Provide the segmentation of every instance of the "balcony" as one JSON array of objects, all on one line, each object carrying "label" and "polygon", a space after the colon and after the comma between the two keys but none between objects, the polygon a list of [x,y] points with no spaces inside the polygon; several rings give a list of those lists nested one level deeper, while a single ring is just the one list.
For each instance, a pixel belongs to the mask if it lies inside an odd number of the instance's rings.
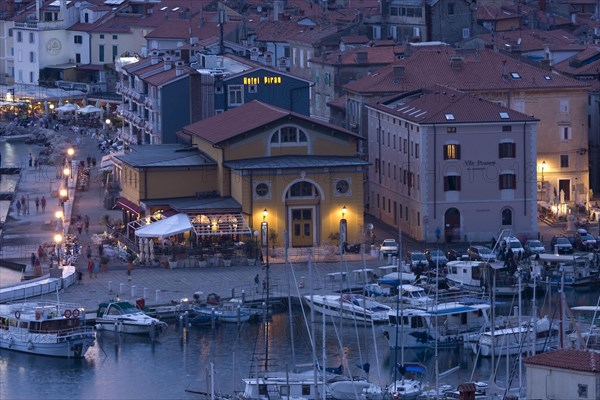
[{"label": "balcony", "polygon": [[67,81],[56,81],[55,83],[56,87],[60,88],[64,90],[77,90],[86,93],[107,92],[107,83],[87,83]]},{"label": "balcony", "polygon": [[14,27],[16,28],[36,30],[44,31],[49,30],[62,30],[66,29],[65,21],[32,21],[18,22],[14,22]]}]

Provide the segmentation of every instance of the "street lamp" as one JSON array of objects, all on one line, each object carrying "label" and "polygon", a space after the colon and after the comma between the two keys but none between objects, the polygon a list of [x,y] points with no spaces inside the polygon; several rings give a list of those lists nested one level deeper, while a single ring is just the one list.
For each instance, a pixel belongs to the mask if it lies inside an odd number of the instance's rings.
[{"label": "street lamp", "polygon": [[[55,217],[57,220],[57,227],[56,231],[64,231],[64,216],[65,218],[64,211],[62,210],[57,210],[55,213]],[[60,222],[60,226],[59,224]]]},{"label": "street lamp", "polygon": [[264,248],[265,246],[265,256],[266,254],[265,263],[266,272],[265,285],[266,297],[265,302],[266,306],[266,310],[264,319],[265,323],[265,366],[265,370],[268,370],[268,331],[267,321],[269,310],[269,293],[270,289],[269,274],[269,254],[268,231],[268,223],[266,220],[268,213],[266,207],[263,211],[263,221],[261,224],[261,243]]},{"label": "street lamp", "polygon": [[541,175],[542,189],[544,185],[544,170],[546,166],[546,163],[544,159],[541,164]]},{"label": "street lamp", "polygon": [[341,210],[341,215],[339,231],[339,236],[340,254],[344,254],[346,246],[347,238],[347,220],[345,219],[345,215],[347,211],[347,209],[345,205],[344,205]]},{"label": "street lamp", "polygon": [[63,174],[65,178],[65,185],[68,185],[68,181],[69,177],[71,174],[71,170],[67,165],[63,170]]},{"label": "street lamp", "polygon": [[258,252],[259,247],[258,240],[259,232],[255,230],[253,233],[254,239],[254,245],[255,257],[255,261],[254,265],[257,265],[259,258],[259,250]]},{"label": "street lamp", "polygon": [[63,238],[62,234],[56,234],[54,237],[54,242],[55,242],[58,260],[58,265],[60,268],[61,264],[61,258],[60,249]]}]

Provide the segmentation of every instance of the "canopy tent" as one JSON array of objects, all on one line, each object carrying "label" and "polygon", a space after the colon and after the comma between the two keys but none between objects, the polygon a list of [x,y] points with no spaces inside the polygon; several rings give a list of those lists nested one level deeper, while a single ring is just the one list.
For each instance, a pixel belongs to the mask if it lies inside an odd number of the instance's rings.
[{"label": "canopy tent", "polygon": [[67,104],[60,106],[55,109],[56,111],[65,112],[70,112],[78,110],[79,108],[78,106],[72,103],[67,103]]},{"label": "canopy tent", "polygon": [[151,238],[171,236],[189,231],[193,229],[193,227],[187,214],[180,213],[164,219],[154,222],[136,230],[134,234],[138,237]]},{"label": "canopy tent", "polygon": [[77,110],[77,113],[84,114],[98,113],[103,112],[103,109],[100,108],[93,105],[88,105],[86,106],[81,108]]}]

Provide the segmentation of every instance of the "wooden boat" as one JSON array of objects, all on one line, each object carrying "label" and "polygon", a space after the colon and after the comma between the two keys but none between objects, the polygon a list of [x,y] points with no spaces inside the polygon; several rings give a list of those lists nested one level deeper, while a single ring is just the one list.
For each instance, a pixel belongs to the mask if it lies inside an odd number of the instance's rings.
[{"label": "wooden boat", "polygon": [[546,276],[552,285],[558,285],[575,286],[588,285],[600,283],[600,275],[597,268],[592,265],[594,254],[576,255],[541,254],[535,257],[534,263],[537,263],[542,266],[542,274]]},{"label": "wooden boat", "polygon": [[96,329],[114,331],[119,333],[138,334],[148,334],[152,336],[157,334],[167,327],[166,323],[155,318],[149,316],[130,302],[121,300],[114,300],[101,303],[96,313]]},{"label": "wooden boat", "polygon": [[518,279],[501,263],[489,263],[481,261],[461,261],[452,261],[447,263],[447,272],[446,279],[449,289],[455,289],[462,290],[474,293],[482,293],[488,290],[493,282],[492,274],[496,274],[495,285],[495,294],[500,296],[504,295],[511,296],[517,294],[525,288],[523,284],[520,288],[517,283]]},{"label": "wooden boat", "polygon": [[0,305],[0,348],[38,355],[73,358],[83,358],[90,347],[95,344],[95,334],[92,328],[86,326],[83,317],[83,309],[78,305],[65,303],[45,301],[46,302],[29,302]]}]

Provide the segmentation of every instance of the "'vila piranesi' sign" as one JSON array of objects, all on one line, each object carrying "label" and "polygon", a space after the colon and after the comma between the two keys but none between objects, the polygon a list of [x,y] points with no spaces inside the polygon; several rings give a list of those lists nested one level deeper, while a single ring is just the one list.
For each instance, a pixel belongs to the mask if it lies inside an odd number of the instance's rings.
[{"label": "'vila piranesi' sign", "polygon": [[244,85],[249,85],[270,84],[281,84],[282,80],[280,76],[264,76],[262,77],[244,77],[243,80]]}]

